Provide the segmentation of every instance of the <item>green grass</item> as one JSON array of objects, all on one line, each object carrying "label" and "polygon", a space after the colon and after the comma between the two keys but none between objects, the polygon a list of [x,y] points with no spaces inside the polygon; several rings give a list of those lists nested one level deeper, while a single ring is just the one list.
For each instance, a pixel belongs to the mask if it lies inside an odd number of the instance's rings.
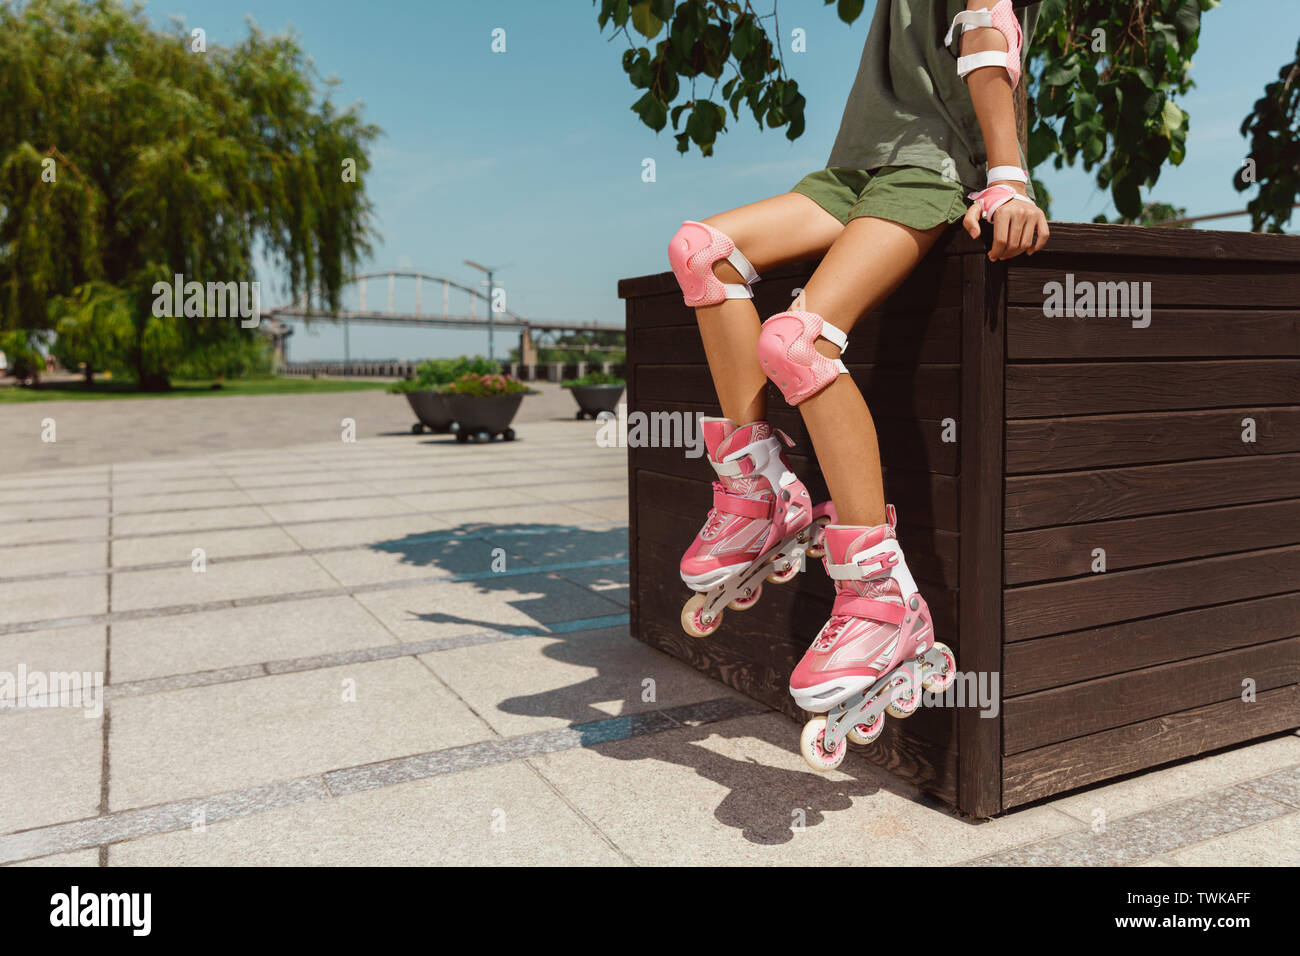
[{"label": "green grass", "polygon": [[174,381],[169,392],[143,392],[136,390],[135,382],[118,380],[98,380],[88,388],[83,381],[44,382],[33,389],[9,385],[0,386],[0,403],[63,400],[86,400],[284,394],[317,393],[348,391],[379,390],[388,387],[388,382],[375,380],[359,381],[266,376],[225,381],[220,389],[213,389],[211,381]]}]

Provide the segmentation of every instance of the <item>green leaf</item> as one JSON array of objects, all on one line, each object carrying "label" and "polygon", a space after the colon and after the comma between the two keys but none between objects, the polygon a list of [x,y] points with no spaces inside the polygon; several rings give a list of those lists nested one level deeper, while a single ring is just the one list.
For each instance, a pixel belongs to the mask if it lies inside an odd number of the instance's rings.
[{"label": "green leaf", "polygon": [[634,28],[645,37],[652,40],[663,28],[664,22],[651,11],[651,0],[643,0],[631,8],[631,18]]},{"label": "green leaf", "polygon": [[1081,68],[1077,58],[1072,58],[1054,67],[1043,75],[1042,82],[1049,86],[1064,86],[1073,82],[1079,75]]},{"label": "green leaf", "polygon": [[665,105],[650,93],[646,93],[630,108],[638,114],[644,124],[657,132],[661,131],[667,124],[667,110]]},{"label": "green leaf", "polygon": [[864,8],[864,0],[838,0],[837,9],[838,16],[845,24],[853,24],[861,14]]},{"label": "green leaf", "polygon": [[1187,118],[1187,114],[1174,104],[1172,100],[1166,100],[1161,119],[1161,132],[1166,137],[1172,139],[1176,131],[1180,129]]}]

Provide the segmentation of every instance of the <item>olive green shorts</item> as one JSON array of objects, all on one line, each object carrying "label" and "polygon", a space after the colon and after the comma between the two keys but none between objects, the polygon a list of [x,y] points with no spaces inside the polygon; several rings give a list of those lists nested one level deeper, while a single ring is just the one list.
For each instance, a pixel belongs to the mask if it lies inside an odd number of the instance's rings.
[{"label": "olive green shorts", "polygon": [[939,172],[914,166],[890,166],[867,171],[831,166],[805,176],[792,190],[810,198],[845,224],[858,217],[874,217],[896,222],[918,230],[927,230],[941,224],[949,224],[960,220],[966,213],[965,189],[960,183],[943,177]]}]

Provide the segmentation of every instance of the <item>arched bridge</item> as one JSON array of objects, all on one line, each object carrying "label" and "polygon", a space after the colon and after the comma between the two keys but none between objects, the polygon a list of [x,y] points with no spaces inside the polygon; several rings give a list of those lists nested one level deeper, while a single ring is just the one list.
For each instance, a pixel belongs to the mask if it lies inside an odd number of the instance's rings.
[{"label": "arched bridge", "polygon": [[[403,270],[386,270],[353,275],[344,285],[356,285],[359,295],[359,309],[334,312],[309,307],[305,301],[264,311],[264,316],[271,318],[352,323],[475,329],[518,330],[530,332],[533,339],[541,333],[588,331],[622,332],[622,325],[544,319],[527,319],[510,310],[493,313],[489,322],[490,298],[484,291],[450,278],[417,271]],[[409,289],[404,282],[403,309],[397,307],[398,279],[414,281],[414,312],[409,309]],[[382,296],[386,290],[385,308],[379,309],[371,306],[367,291],[375,287],[371,283],[379,284]],[[432,310],[426,304],[426,297],[432,293]]]}]

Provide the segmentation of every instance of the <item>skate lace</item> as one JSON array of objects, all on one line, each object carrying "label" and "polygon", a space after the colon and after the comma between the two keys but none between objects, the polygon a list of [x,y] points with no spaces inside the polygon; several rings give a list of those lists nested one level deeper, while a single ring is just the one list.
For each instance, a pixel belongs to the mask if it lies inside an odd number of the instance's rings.
[{"label": "skate lace", "polygon": [[715,509],[711,509],[708,515],[705,526],[702,534],[707,537],[718,533],[724,525],[726,518],[725,514]]}]

